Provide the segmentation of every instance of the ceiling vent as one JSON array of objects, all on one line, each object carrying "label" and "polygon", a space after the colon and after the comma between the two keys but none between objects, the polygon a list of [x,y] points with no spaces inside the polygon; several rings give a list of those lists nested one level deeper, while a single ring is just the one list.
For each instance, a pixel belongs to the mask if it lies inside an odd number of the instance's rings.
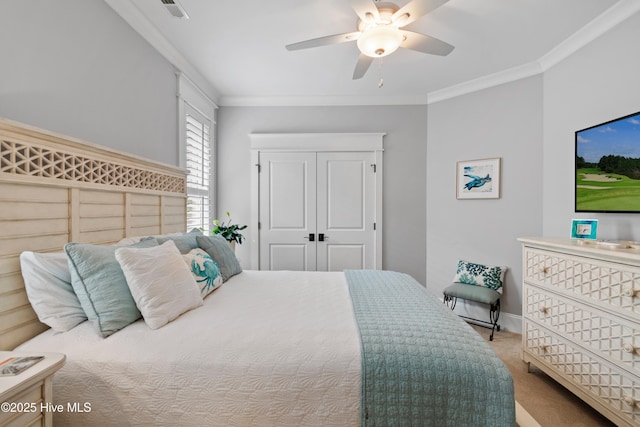
[{"label": "ceiling vent", "polygon": [[173,0],[161,0],[162,3],[166,8],[171,15],[178,18],[185,19],[189,19],[188,15],[184,9],[177,1]]}]

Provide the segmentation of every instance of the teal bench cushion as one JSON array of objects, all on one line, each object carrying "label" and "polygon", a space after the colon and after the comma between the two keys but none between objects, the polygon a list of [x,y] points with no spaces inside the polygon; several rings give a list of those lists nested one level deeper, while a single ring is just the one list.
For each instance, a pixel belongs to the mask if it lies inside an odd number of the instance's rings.
[{"label": "teal bench cushion", "polygon": [[485,287],[458,283],[454,283],[443,290],[443,294],[450,296],[487,304],[493,304],[500,299],[501,294],[492,289]]}]

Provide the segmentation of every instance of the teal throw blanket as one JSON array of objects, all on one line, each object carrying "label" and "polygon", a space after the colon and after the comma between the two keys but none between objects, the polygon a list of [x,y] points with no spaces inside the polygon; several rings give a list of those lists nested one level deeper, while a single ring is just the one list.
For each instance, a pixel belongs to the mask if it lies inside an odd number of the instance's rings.
[{"label": "teal throw blanket", "polygon": [[513,382],[510,372],[485,341],[467,324],[452,312],[410,276],[396,272],[365,270],[349,270],[345,272],[361,338],[362,358],[362,383],[361,426],[390,426],[515,427],[515,406]]}]

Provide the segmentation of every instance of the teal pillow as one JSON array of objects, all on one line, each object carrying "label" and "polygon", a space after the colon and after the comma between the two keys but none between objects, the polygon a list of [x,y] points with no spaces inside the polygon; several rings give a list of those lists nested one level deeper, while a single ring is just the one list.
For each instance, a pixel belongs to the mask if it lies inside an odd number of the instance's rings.
[{"label": "teal pillow", "polygon": [[208,253],[218,265],[223,279],[225,282],[231,277],[243,271],[235,255],[224,238],[218,235],[214,235],[210,236],[196,236],[198,246]]},{"label": "teal pillow", "polygon": [[[88,319],[92,322],[99,335],[105,338],[140,318],[141,314],[137,307],[128,287],[124,274],[115,256],[115,252],[118,246],[104,246],[74,243],[68,243],[64,248],[67,254],[72,286]],[[153,239],[139,242],[128,247],[144,248],[158,246],[158,242]]]},{"label": "teal pillow", "polygon": [[194,228],[190,232],[180,235],[176,236],[156,237],[147,237],[141,240],[156,239],[159,245],[164,243],[169,240],[173,241],[181,254],[185,254],[189,253],[192,249],[198,248],[198,244],[196,238],[198,236],[204,236],[201,230]]}]

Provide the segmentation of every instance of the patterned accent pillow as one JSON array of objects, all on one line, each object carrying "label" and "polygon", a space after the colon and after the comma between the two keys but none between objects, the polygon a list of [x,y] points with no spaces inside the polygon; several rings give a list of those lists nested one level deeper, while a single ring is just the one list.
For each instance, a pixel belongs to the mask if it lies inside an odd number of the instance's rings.
[{"label": "patterned accent pillow", "polygon": [[219,287],[224,282],[218,265],[207,252],[200,248],[196,248],[191,250],[188,254],[184,254],[183,258],[190,269],[200,289],[202,298],[206,297],[210,293]]},{"label": "patterned accent pillow", "polygon": [[453,282],[461,283],[470,285],[483,286],[494,290],[501,294],[503,289],[504,277],[507,267],[501,266],[488,266],[480,264],[468,262],[463,260],[459,260]]}]

